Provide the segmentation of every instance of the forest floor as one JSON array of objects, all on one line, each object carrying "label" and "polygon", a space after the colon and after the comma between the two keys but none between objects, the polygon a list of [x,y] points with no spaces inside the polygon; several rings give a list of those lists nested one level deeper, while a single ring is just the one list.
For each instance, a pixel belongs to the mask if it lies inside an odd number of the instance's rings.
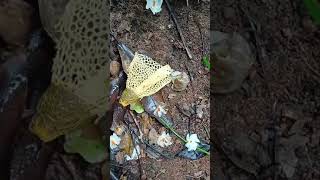
[{"label": "forest floor", "polygon": [[[198,134],[205,142],[209,142],[210,120],[209,90],[210,86],[210,81],[209,70],[205,68],[202,62],[202,58],[209,53],[209,30],[210,6],[209,2],[192,2],[188,7],[185,1],[174,1],[171,5],[174,11],[188,46],[194,56],[192,60],[189,59],[175,25],[164,2],[160,13],[153,15],[151,11],[146,9],[146,1],[125,1],[122,3],[113,3],[111,7],[111,32],[116,36],[118,40],[125,44],[134,51],[143,50],[150,54],[151,57],[162,65],[169,64],[171,68],[188,74],[191,79],[191,81],[186,90],[180,92],[176,92],[171,89],[169,85],[160,91],[174,122],[174,127],[178,132],[184,136],[188,133],[188,129],[193,133]],[[194,161],[183,159],[178,157],[172,160],[162,159],[154,159],[147,157],[140,159],[143,172],[143,177],[149,179],[180,179],[209,178],[210,170],[209,156]],[[190,111],[194,105],[196,106],[203,105],[203,117],[196,115],[189,117],[179,111],[178,107],[186,111]],[[172,145],[167,148],[174,153],[179,152],[184,146],[179,139],[174,138]],[[188,126],[190,120],[190,129]]]},{"label": "forest floor", "polygon": [[241,88],[233,93],[225,95],[213,95],[212,114],[211,121],[215,122],[212,130],[215,147],[214,161],[212,167],[215,167],[213,179],[319,179],[320,153],[319,141],[320,135],[320,90],[320,50],[320,30],[309,17],[302,1],[297,0],[291,1],[287,0],[265,1],[243,0],[238,1],[232,0],[230,1],[211,1],[211,29],[228,33],[238,32],[250,42],[257,57],[254,65],[251,69],[248,77],[243,84]]}]

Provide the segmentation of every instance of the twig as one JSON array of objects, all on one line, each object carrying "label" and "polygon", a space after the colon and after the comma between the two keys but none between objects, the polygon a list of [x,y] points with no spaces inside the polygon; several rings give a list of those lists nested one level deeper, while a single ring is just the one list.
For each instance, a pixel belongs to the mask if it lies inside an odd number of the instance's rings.
[{"label": "twig", "polygon": [[[210,135],[210,134],[207,127],[206,126],[202,124],[202,125],[205,130],[207,136],[210,141]],[[211,143],[212,142],[210,142],[210,143]]]},{"label": "twig", "polygon": [[120,167],[118,168],[123,168],[125,166],[121,165],[115,164],[114,163],[110,163],[111,166]]},{"label": "twig", "polygon": [[193,84],[193,77],[189,68],[186,64],[186,61],[184,61],[184,65],[185,65],[187,71],[190,78],[190,85],[193,91],[194,91],[194,88],[192,84]]},{"label": "twig", "polygon": [[[187,175],[185,176],[193,179],[199,179],[205,175],[206,174],[202,174],[198,176]],[[188,179],[188,178],[187,177],[187,179]]]},{"label": "twig", "polygon": [[[268,148],[271,155],[272,163],[272,164],[276,164],[277,160],[277,158],[276,149],[278,144],[277,137],[277,128],[275,127],[279,126],[277,114],[278,101],[276,100],[275,100],[272,107],[271,122],[270,126],[272,126],[269,129],[270,133],[268,138],[270,139],[271,143],[272,144],[268,144]],[[276,174],[274,171],[273,176],[274,180],[276,178]]]},{"label": "twig", "polygon": [[197,105],[194,105],[194,107],[191,107],[192,111],[191,117],[188,119],[188,134],[190,134],[191,120],[192,117],[192,120],[195,120],[196,117],[195,117],[197,113]]},{"label": "twig", "polygon": [[173,159],[173,156],[175,155],[170,154],[166,154],[156,149],[155,147],[144,140],[143,140],[142,144],[143,143],[147,146],[149,147],[154,151],[164,157],[168,159]]},{"label": "twig", "polygon": [[203,34],[201,30],[201,26],[199,22],[198,17],[197,19],[195,16],[194,21],[197,26],[199,30],[200,35],[202,44],[202,50],[201,48],[202,56],[203,57],[204,57],[205,47]]},{"label": "twig", "polygon": [[172,155],[168,155],[160,151],[155,148],[145,140],[143,139],[139,139],[139,137],[130,127],[127,121],[124,120],[124,121],[128,128],[131,133],[132,134],[136,136],[140,142],[141,143],[142,143],[149,147],[157,153],[168,159],[172,159]]},{"label": "twig", "polygon": [[111,170],[110,173],[110,175],[112,179],[113,180],[119,180],[114,174]]},{"label": "twig", "polygon": [[161,170],[160,171],[157,175],[156,175],[154,179],[157,179],[159,177],[157,176],[161,176],[160,175],[165,173],[165,171]]},{"label": "twig", "polygon": [[115,40],[118,45],[119,43],[119,41],[118,40],[113,33],[110,32],[110,36]]},{"label": "twig", "polygon": [[189,116],[188,121],[188,134],[190,134],[190,130],[191,122],[191,118],[192,116],[193,118],[193,113],[190,118]]},{"label": "twig", "polygon": [[141,129],[133,113],[131,113],[133,112],[129,110],[129,113],[133,119],[139,131],[140,135],[138,137],[141,141],[142,139],[143,134]]},{"label": "twig", "polygon": [[[128,129],[131,131],[130,136],[131,134],[132,141],[134,148],[136,151],[137,152],[138,152],[137,148],[136,147],[136,143],[134,137],[135,134],[138,138],[138,140],[140,140],[139,138],[141,138],[134,133],[133,132],[132,134],[133,130],[132,131],[129,125],[128,122],[127,123],[124,119],[125,124],[126,124]],[[137,153],[138,159],[139,166],[140,178],[141,180],[142,174],[142,168],[140,158],[140,153]],[[130,115],[132,115],[131,112]],[[132,117],[134,118],[133,115]]]},{"label": "twig", "polygon": [[307,61],[305,57],[304,57],[302,58],[305,64],[306,64],[310,71],[312,71],[314,73],[314,77],[318,82],[319,84],[320,82],[320,78],[319,80],[320,76],[319,72],[316,72],[318,71],[314,69]]},{"label": "twig", "polygon": [[248,12],[242,7],[240,7],[240,10],[244,13],[247,18],[248,21],[250,25],[254,35],[255,43],[254,42],[256,49],[257,60],[261,66],[262,72],[263,73],[262,75],[265,80],[266,73],[265,70],[265,60],[263,55],[262,54],[262,47],[261,49],[262,44],[260,39],[258,35],[261,31],[261,27],[259,26],[258,25],[254,18],[250,16]]},{"label": "twig", "polygon": [[63,165],[71,175],[72,176],[74,180],[82,180],[82,178],[76,173],[75,168],[72,164],[68,163],[64,156],[60,155],[58,157],[62,160],[63,164]]},{"label": "twig", "polygon": [[305,53],[305,56],[302,56],[302,59],[304,63],[307,67],[313,74],[314,79],[319,83],[320,83],[320,72],[319,72],[310,65],[310,63],[308,63],[306,56],[308,57],[308,55],[306,51],[303,47],[299,41],[298,43],[299,45],[301,50]]},{"label": "twig", "polygon": [[165,2],[169,11],[170,14],[177,28],[179,34],[183,43],[184,47],[186,50],[189,58],[192,59],[193,59],[192,53],[191,52],[187,46],[185,39],[182,33],[182,31],[179,25],[173,12],[170,5],[169,6],[168,0],[165,0]]}]

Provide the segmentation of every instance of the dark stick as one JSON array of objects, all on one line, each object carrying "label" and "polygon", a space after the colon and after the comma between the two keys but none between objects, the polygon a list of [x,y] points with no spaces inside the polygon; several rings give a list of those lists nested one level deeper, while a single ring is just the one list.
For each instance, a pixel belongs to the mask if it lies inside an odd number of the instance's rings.
[{"label": "dark stick", "polygon": [[177,28],[179,34],[183,43],[184,47],[186,50],[189,58],[192,59],[193,59],[192,53],[191,52],[187,46],[185,39],[182,33],[182,31],[179,25],[173,12],[170,5],[169,6],[168,0],[165,0],[165,2],[168,8],[170,14]]},{"label": "dark stick", "polygon": [[259,37],[260,31],[261,33],[261,28],[257,23],[254,18],[250,16],[247,10],[246,10],[242,7],[240,7],[240,9],[244,14],[248,21],[252,30],[254,37],[254,42],[255,40],[254,46],[255,44],[256,50],[257,60],[260,65],[261,66],[263,79],[265,79],[266,75],[265,68],[265,64],[266,60],[264,56],[262,54],[262,47],[261,38]]},{"label": "dark stick", "polygon": [[298,43],[300,48],[305,55],[302,56],[302,59],[304,63],[307,67],[313,74],[312,75],[317,82],[320,83],[320,72],[318,72],[315,68],[314,69],[312,65],[309,64],[311,63],[308,63],[307,59],[311,59],[309,58],[309,54],[306,51],[301,44],[300,40],[299,42],[296,43]]},{"label": "dark stick", "polygon": [[[274,165],[276,165],[277,159],[277,147],[278,143],[277,138],[277,128],[275,127],[279,126],[279,124],[277,114],[277,99],[273,104],[271,118],[270,116],[271,120],[268,130],[268,143],[267,147],[271,157],[272,163]],[[276,180],[276,171],[273,171],[272,175],[274,180]]]},{"label": "dark stick", "polygon": [[112,179],[113,180],[119,180],[114,174],[111,170],[110,173],[110,175]]},{"label": "dark stick", "polygon": [[[128,129],[130,130],[128,131],[131,131],[131,136],[133,145],[135,150],[137,151],[136,144],[134,137],[135,134],[137,137],[137,139],[141,141],[141,138],[140,140],[139,136],[136,135],[133,130],[131,130],[131,129],[128,122],[125,120],[124,119],[125,125],[126,123]],[[138,160],[139,166],[140,178],[141,180],[142,175],[143,171],[142,173],[142,168],[140,158],[140,154],[138,154]],[[136,125],[138,126],[137,123]]]},{"label": "dark stick", "polygon": [[199,22],[198,18],[195,18],[194,21],[197,26],[198,27],[201,38],[202,46],[202,57],[204,57],[205,49],[204,39],[203,34],[201,30],[201,26]]},{"label": "dark stick", "polygon": [[169,155],[168,153],[168,155],[158,150],[150,144],[145,140],[143,139],[139,139],[139,137],[130,127],[127,121],[125,119],[124,122],[127,126],[127,127],[131,133],[131,135],[135,135],[141,143],[142,143],[149,147],[157,153],[168,159],[173,159],[171,154]]}]

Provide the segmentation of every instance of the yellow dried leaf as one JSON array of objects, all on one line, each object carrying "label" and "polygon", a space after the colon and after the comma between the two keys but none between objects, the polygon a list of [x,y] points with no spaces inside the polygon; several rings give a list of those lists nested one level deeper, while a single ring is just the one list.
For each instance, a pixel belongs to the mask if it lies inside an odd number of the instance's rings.
[{"label": "yellow dried leaf", "polygon": [[121,150],[122,149],[126,154],[132,154],[134,146],[133,148],[133,146],[132,139],[130,134],[126,132],[123,136],[121,142],[119,146]]}]

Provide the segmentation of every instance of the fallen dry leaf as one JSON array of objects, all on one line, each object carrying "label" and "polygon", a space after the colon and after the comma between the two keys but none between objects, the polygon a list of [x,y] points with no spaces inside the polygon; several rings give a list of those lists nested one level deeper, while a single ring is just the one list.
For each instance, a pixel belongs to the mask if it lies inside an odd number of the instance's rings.
[{"label": "fallen dry leaf", "polygon": [[133,149],[133,145],[131,135],[127,132],[126,131],[122,138],[120,145],[119,144],[120,149],[123,149],[123,152],[127,154],[132,154]]},{"label": "fallen dry leaf", "polygon": [[149,132],[152,127],[153,121],[151,117],[147,115],[149,114],[145,113],[142,113],[141,124],[142,130],[144,135],[147,136]]}]

